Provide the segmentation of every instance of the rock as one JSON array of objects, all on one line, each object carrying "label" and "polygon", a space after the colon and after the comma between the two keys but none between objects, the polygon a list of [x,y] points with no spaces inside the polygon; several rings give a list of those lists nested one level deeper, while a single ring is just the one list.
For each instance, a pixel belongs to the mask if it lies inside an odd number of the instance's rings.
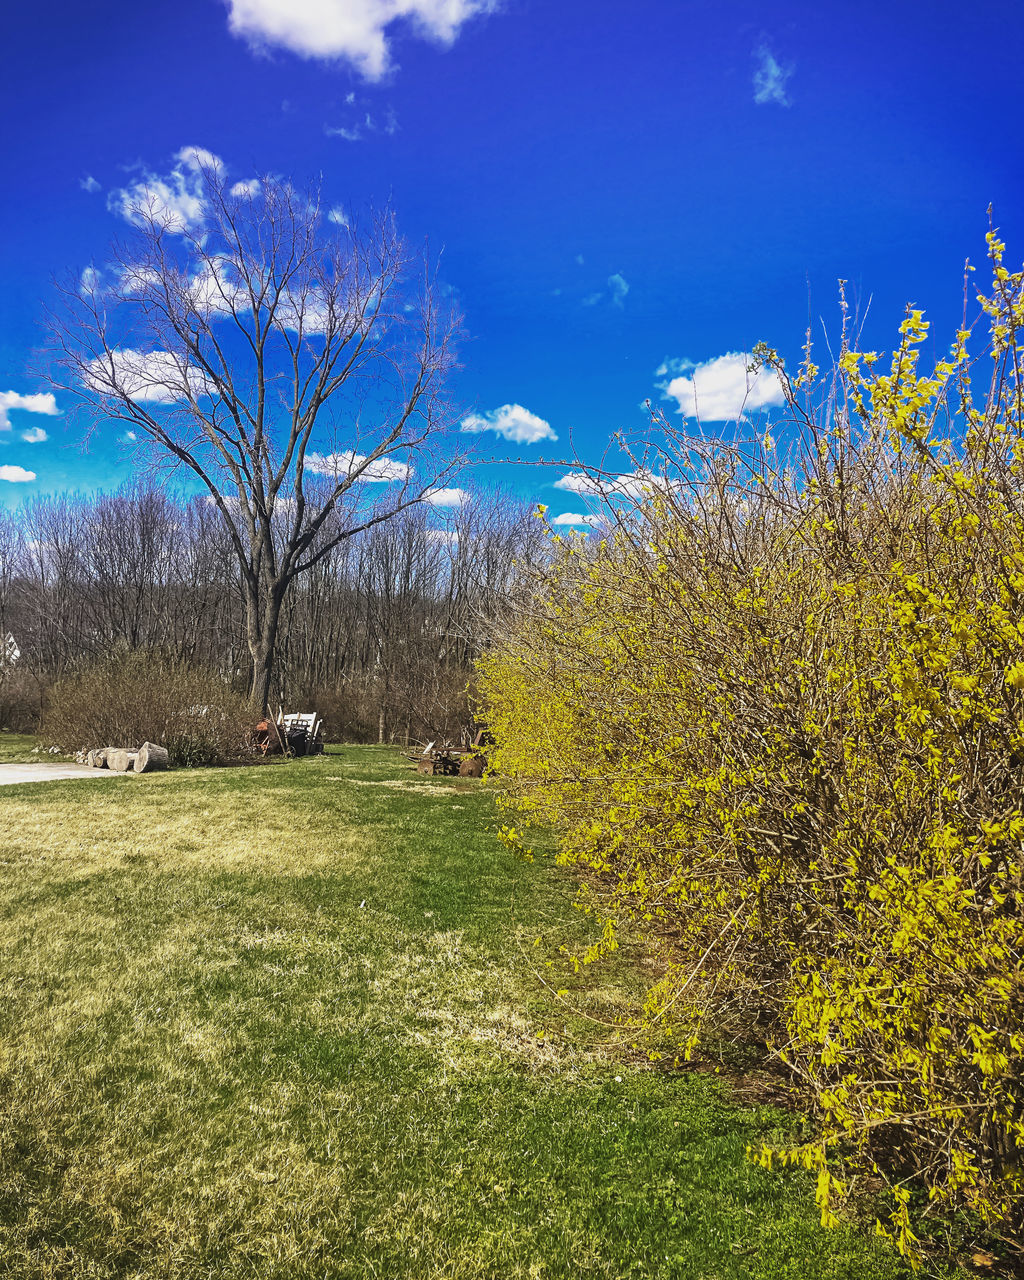
[{"label": "rock", "polygon": [[126,772],[132,770],[138,753],[122,749],[111,748],[106,751],[106,766],[113,771]]},{"label": "rock", "polygon": [[143,743],[134,760],[134,772],[143,773],[160,769],[166,769],[169,765],[169,758],[167,749],[159,745],[147,741]]}]

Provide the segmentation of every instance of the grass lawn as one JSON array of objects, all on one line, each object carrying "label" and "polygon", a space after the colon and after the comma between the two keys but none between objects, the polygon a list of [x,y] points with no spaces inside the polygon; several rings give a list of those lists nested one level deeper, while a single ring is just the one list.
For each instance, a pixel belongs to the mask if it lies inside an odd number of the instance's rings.
[{"label": "grass lawn", "polygon": [[[585,930],[564,870],[515,862],[495,841],[492,797],[479,782],[415,777],[391,750],[335,747],[324,758],[275,766],[4,787],[0,808],[0,1276],[69,1278],[350,1277],[361,1280],[693,1277],[896,1278],[910,1273],[865,1226],[820,1230],[806,1174],[761,1171],[744,1162],[744,1146],[786,1123],[778,1112],[733,1107],[719,1081],[702,1074],[662,1074],[626,1058],[602,1023],[570,1014],[534,975],[551,953],[546,940]],[[626,960],[573,985],[572,1004],[608,1021],[631,1000],[637,980]]]},{"label": "grass lawn", "polygon": [[31,763],[56,759],[45,752],[33,752],[38,744],[36,738],[32,735],[8,733],[0,731],[0,763]]}]

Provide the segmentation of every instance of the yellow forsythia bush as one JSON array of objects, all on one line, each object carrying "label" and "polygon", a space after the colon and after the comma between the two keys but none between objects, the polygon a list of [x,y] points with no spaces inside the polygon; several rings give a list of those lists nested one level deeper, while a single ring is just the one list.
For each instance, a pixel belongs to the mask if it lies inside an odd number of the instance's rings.
[{"label": "yellow forsythia bush", "polygon": [[889,1231],[907,1256],[916,1256],[911,1186],[927,1187],[926,1207],[965,1207],[1009,1237],[1020,1230],[1024,1203],[1024,843],[1024,274],[1005,270],[1001,241],[989,234],[993,280],[974,330],[963,329],[931,372],[919,368],[928,324],[911,310],[889,359],[853,348],[844,333],[838,364],[824,377],[808,357],[792,379],[769,349],[758,355],[782,377],[789,409],[773,440],[686,437],[660,422],[659,454],[671,461],[627,510],[621,485],[609,484],[605,537],[554,541],[552,560],[525,607],[479,664],[483,696],[496,743],[491,759],[520,832],[534,823],[558,830],[563,861],[587,869],[588,900],[605,920],[602,940],[581,962],[615,947],[618,924],[626,919],[671,942],[670,957],[639,1018],[652,1052],[690,1053],[704,1036],[766,1039],[816,1096],[822,1136],[798,1151],[753,1152],[760,1161],[798,1161],[816,1170],[823,1222],[830,1223],[850,1170],[883,1172],[895,1193]]}]

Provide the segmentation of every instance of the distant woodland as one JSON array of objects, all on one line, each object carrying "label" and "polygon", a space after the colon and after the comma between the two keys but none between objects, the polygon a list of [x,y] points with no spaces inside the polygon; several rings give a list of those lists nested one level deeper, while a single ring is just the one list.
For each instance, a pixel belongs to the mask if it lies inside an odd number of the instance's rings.
[{"label": "distant woodland", "polygon": [[[505,494],[489,491],[447,510],[420,504],[334,547],[296,581],[286,600],[277,651],[274,702],[319,709],[330,736],[349,740],[406,742],[434,736],[457,736],[471,721],[472,664],[484,644],[487,621],[501,612],[518,575],[538,554],[545,539],[528,506]],[[220,675],[237,689],[245,689],[250,674],[237,562],[217,509],[208,498],[175,496],[152,482],[138,482],[109,494],[86,498],[70,495],[37,498],[15,511],[0,512],[0,728],[33,730],[55,680],[111,652],[152,650]]]}]

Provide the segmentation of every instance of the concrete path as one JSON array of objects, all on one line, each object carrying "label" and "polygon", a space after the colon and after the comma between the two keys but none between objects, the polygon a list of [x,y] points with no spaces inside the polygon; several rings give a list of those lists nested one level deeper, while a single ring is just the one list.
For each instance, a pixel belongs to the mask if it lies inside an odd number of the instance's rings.
[{"label": "concrete path", "polygon": [[116,773],[105,769],[95,769],[86,765],[54,763],[38,763],[24,764],[0,763],[0,786],[21,783],[30,783],[54,780],[65,780],[79,778],[111,778],[125,775]]}]

